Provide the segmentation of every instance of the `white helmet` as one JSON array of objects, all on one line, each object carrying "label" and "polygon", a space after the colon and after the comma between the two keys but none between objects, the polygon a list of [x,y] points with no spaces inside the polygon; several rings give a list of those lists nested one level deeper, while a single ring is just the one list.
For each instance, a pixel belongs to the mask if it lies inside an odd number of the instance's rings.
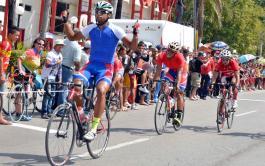
[{"label": "white helmet", "polygon": [[223,58],[232,58],[232,55],[230,51],[228,50],[223,50],[222,52],[221,50],[220,57]]},{"label": "white helmet", "polygon": [[168,49],[169,49],[175,52],[181,49],[181,47],[179,43],[177,42],[170,42],[168,45]]},{"label": "white helmet", "polygon": [[108,2],[104,1],[100,1],[96,3],[96,5],[95,9],[98,10],[103,10],[107,11],[111,13],[113,12],[113,6]]}]

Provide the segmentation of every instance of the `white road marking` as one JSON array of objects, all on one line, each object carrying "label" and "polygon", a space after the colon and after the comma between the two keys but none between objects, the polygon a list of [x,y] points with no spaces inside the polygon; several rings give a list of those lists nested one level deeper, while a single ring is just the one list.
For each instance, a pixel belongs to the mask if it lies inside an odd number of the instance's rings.
[{"label": "white road marking", "polygon": [[265,100],[261,100],[251,99],[238,99],[241,101],[248,101],[261,102],[265,102]]},{"label": "white road marking", "polygon": [[[107,147],[106,150],[107,151],[109,151],[117,149],[128,146],[139,143],[147,141],[151,139],[152,138],[139,138],[141,139],[137,139],[132,141],[122,143],[112,146]],[[74,160],[80,158],[82,158],[90,156],[88,152],[78,155],[76,155],[70,158],[70,160]]]},{"label": "white road marking", "polygon": [[[17,123],[13,123],[12,126],[26,129],[34,130],[35,131],[46,132],[47,128],[40,127],[36,126],[28,125]],[[50,133],[54,133],[57,131],[55,130],[50,130]]]},{"label": "white road marking", "polygon": [[257,112],[258,111],[252,110],[254,111],[247,112],[240,114],[234,115],[237,117],[243,116],[246,115]]},{"label": "white road marking", "polygon": [[[106,148],[106,151],[109,151],[121,148],[135,144],[147,141],[151,139],[152,138],[139,138],[141,139],[137,139],[132,141],[121,143],[116,145],[110,146]],[[35,131],[46,132],[46,128],[40,127],[29,125],[22,124],[18,123],[14,123],[10,126],[17,127],[27,129],[33,130]],[[86,153],[78,155],[73,155],[75,156],[71,157],[71,160],[74,160],[80,158],[88,157],[89,155],[89,154],[87,151]],[[55,130],[51,130],[50,133],[54,133],[57,131]]]}]

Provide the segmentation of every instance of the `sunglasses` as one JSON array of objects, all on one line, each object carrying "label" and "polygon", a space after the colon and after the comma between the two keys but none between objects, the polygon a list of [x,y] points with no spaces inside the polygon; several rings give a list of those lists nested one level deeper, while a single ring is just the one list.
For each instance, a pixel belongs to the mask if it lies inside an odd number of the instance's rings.
[{"label": "sunglasses", "polygon": [[99,15],[109,14],[111,12],[104,10],[96,10],[95,13]]},{"label": "sunglasses", "polygon": [[40,46],[44,46],[44,44],[36,42],[38,43],[35,44],[38,44]]},{"label": "sunglasses", "polygon": [[230,60],[230,58],[221,58],[223,59],[221,60],[226,62]]}]

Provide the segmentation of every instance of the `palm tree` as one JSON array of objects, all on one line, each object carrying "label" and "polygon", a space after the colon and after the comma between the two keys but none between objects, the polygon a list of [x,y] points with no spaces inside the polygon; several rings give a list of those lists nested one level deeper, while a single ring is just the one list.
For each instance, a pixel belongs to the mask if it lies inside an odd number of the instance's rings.
[{"label": "palm tree", "polygon": [[211,20],[216,21],[214,22],[220,26],[221,26],[221,22],[222,4],[222,0],[199,0],[198,11],[198,25],[197,23],[198,34],[199,44],[202,41],[203,37],[204,19],[205,17],[204,12],[205,14],[205,9],[210,10],[213,14]]}]

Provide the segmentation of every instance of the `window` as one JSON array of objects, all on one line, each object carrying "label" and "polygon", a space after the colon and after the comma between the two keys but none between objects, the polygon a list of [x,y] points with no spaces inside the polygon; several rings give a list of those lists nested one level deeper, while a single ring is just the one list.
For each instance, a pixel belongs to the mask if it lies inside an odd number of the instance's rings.
[{"label": "window", "polygon": [[31,12],[32,6],[30,5],[25,5],[25,11]]},{"label": "window", "polygon": [[55,32],[59,32],[62,33],[63,31],[63,26],[61,18],[61,15],[62,11],[67,10],[69,9],[69,5],[68,3],[58,2],[57,3],[56,15],[55,20]]}]

